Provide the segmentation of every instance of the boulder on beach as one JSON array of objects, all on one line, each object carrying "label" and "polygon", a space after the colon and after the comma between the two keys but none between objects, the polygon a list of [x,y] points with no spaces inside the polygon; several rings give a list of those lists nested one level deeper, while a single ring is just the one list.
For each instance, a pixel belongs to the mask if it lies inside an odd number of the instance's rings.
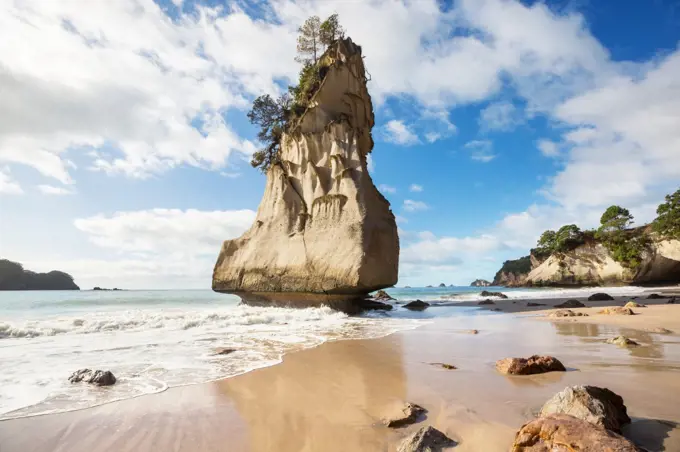
[{"label": "boulder on beach", "polygon": [[626,308],[646,308],[647,306],[643,304],[638,303],[633,301],[629,301],[623,306]]},{"label": "boulder on beach", "polygon": [[403,307],[410,310],[414,310],[421,311],[425,309],[430,306],[430,304],[426,302],[424,302],[420,300],[415,300],[404,305]]},{"label": "boulder on beach", "polygon": [[391,428],[396,428],[401,427],[415,423],[422,414],[426,413],[427,410],[416,404],[407,402],[400,406],[393,406],[391,408],[383,419],[383,424]]},{"label": "boulder on beach", "polygon": [[457,443],[442,432],[430,426],[425,426],[403,440],[398,447],[397,452],[440,452],[447,448],[454,447]]},{"label": "boulder on beach", "polygon": [[554,414],[533,420],[523,425],[516,435],[514,442],[511,448],[511,452],[643,452],[631,442],[618,434],[567,414]]},{"label": "boulder on beach", "polygon": [[550,317],[569,317],[584,316],[588,316],[588,314],[583,313],[579,312],[575,312],[571,310],[567,309],[562,309],[550,313],[550,314],[547,315]]},{"label": "boulder on beach", "polygon": [[108,371],[85,369],[80,369],[73,373],[69,378],[70,383],[75,383],[83,381],[87,383],[94,384],[100,386],[109,386],[116,383],[116,378],[112,372]]},{"label": "boulder on beach", "polygon": [[553,414],[566,414],[615,432],[620,432],[622,427],[631,421],[622,397],[608,389],[594,386],[579,385],[568,387],[556,394],[544,404],[539,415],[543,417]]},{"label": "boulder on beach", "polygon": [[596,293],[594,294],[593,294],[588,297],[588,301],[611,301],[615,299],[611,296],[605,293]]},{"label": "boulder on beach", "polygon": [[545,373],[555,371],[566,371],[564,365],[556,358],[549,356],[544,356],[534,355],[528,358],[508,358],[502,359],[496,362],[496,369],[503,374],[516,375],[528,375]]},{"label": "boulder on beach", "polygon": [[571,299],[557,305],[555,305],[555,307],[560,308],[577,308],[586,307],[586,305],[574,299]]},{"label": "boulder on beach", "polygon": [[614,338],[610,338],[605,341],[607,343],[625,347],[626,346],[636,346],[640,345],[640,344],[624,336],[618,336]]},{"label": "boulder on beach", "polygon": [[636,313],[629,308],[625,307],[609,307],[611,308],[606,308],[598,312],[599,314],[612,315],[635,315]]},{"label": "boulder on beach", "polygon": [[393,306],[389,304],[379,301],[371,299],[364,299],[359,301],[357,307],[363,310],[392,310]]},{"label": "boulder on beach", "polygon": [[656,293],[652,293],[645,298],[650,299],[664,299],[669,297],[665,296]]},{"label": "boulder on beach", "polygon": [[373,299],[381,301],[386,301],[393,300],[395,299],[388,294],[388,293],[383,290],[379,290],[373,295]]},{"label": "boulder on beach", "polygon": [[489,299],[486,299],[479,302],[478,301],[478,305],[494,305],[495,303],[495,302]]},{"label": "boulder on beach", "polygon": [[480,296],[485,297],[497,297],[503,299],[508,299],[507,295],[504,294],[500,292],[492,292],[484,290],[480,294]]}]

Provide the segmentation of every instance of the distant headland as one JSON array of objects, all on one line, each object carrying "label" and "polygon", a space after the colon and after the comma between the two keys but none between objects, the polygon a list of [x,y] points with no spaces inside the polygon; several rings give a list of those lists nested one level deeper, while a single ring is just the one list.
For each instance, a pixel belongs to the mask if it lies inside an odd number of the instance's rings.
[{"label": "distant headland", "polygon": [[6,291],[15,290],[80,290],[79,286],[75,284],[73,277],[65,272],[54,270],[47,273],[37,273],[23,268],[22,264],[5,259],[0,259],[0,290]]}]

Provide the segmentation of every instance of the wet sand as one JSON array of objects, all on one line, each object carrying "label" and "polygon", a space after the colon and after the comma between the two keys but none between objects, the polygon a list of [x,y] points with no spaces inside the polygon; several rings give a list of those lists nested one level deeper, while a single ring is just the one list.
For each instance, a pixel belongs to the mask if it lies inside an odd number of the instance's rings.
[{"label": "wet sand", "polygon": [[[474,315],[440,318],[418,329],[397,333],[381,339],[331,342],[309,350],[287,355],[282,364],[212,383],[170,389],[166,392],[73,412],[0,422],[0,452],[60,451],[275,451],[393,451],[401,439],[422,425],[433,425],[458,442],[457,451],[507,451],[517,429],[534,415],[548,398],[568,385],[588,384],[608,387],[622,396],[634,421],[624,432],[649,450],[680,451],[680,305],[665,305],[639,309],[640,315],[627,317],[602,315],[556,320],[522,312],[512,315],[474,309]],[[493,365],[498,358],[547,354],[558,357],[570,371],[533,376],[511,377],[498,374]],[[425,420],[403,429],[389,429],[379,424],[383,414],[400,401],[414,402],[429,410]],[[624,334],[643,344],[635,348],[621,348],[603,341],[619,334]],[[656,334],[643,331],[654,325],[674,330],[676,334]],[[447,370],[432,364],[439,361],[457,366],[459,370]],[[506,309],[524,302],[498,301],[497,306]],[[470,329],[478,329],[480,334],[469,334]],[[620,299],[608,305],[621,305]]]}]

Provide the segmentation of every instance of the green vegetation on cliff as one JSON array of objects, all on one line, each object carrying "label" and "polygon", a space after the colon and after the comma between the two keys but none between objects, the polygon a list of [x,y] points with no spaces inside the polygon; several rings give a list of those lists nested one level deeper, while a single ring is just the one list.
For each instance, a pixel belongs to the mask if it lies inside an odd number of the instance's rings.
[{"label": "green vegetation on cliff", "polygon": [[344,31],[339,23],[337,14],[333,14],[322,23],[317,15],[308,18],[298,30],[299,34],[297,41],[297,56],[295,60],[303,65],[300,71],[298,85],[288,86],[288,92],[275,99],[268,94],[260,96],[254,100],[253,105],[247,116],[251,123],[260,127],[258,134],[259,141],[263,143],[264,147],[254,153],[251,162],[252,166],[264,172],[273,164],[279,163],[280,142],[284,132],[288,132],[307,107],[310,100],[318,89],[327,69],[326,65],[321,57],[331,45],[344,37]]},{"label": "green vegetation on cliff", "polygon": [[657,217],[652,224],[653,230],[663,237],[671,239],[676,239],[680,240],[680,188],[672,194],[666,195],[665,202],[659,205],[656,211]]},{"label": "green vegetation on cliff", "polygon": [[496,274],[492,283],[494,285],[503,285],[508,281],[505,281],[508,275],[511,275],[515,278],[520,278],[530,272],[531,268],[531,260],[530,256],[525,256],[518,259],[512,260],[506,260],[503,264],[501,268]]},{"label": "green vegetation on cliff", "polygon": [[18,263],[4,259],[0,259],[0,290],[79,290],[79,288],[74,282],[73,277],[66,273],[59,271],[51,271],[47,273],[37,273],[24,269],[22,265]]}]

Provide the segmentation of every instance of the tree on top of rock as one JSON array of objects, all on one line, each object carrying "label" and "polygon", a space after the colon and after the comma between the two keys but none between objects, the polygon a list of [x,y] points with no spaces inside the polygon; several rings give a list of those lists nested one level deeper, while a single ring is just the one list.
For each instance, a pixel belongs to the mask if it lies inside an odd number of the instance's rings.
[{"label": "tree on top of rock", "polygon": [[312,16],[306,20],[304,24],[298,29],[299,35],[297,39],[297,49],[298,55],[295,60],[305,65],[311,64],[316,65],[318,61],[318,57],[324,50],[323,44],[321,38],[321,23],[318,16]]},{"label": "tree on top of rock", "polygon": [[658,216],[653,223],[654,230],[663,236],[670,238],[680,239],[680,188],[672,194],[665,197],[665,202],[659,205],[656,212]]},{"label": "tree on top of rock", "polygon": [[599,231],[604,233],[618,231],[622,231],[630,227],[633,221],[633,217],[629,210],[616,205],[612,205],[604,212],[600,220],[601,224]]},{"label": "tree on top of rock", "polygon": [[330,47],[335,41],[344,37],[344,31],[343,27],[339,23],[338,18],[338,14],[336,13],[328,17],[320,26],[320,40],[326,47]]},{"label": "tree on top of rock", "polygon": [[247,115],[251,123],[260,126],[260,130],[257,136],[260,141],[265,144],[264,148],[254,153],[251,161],[251,165],[264,171],[272,164],[278,162],[278,156],[280,145],[280,141],[286,126],[286,122],[291,103],[291,99],[289,95],[285,94],[276,100],[272,99],[270,95],[259,96],[254,102],[253,106]]}]

